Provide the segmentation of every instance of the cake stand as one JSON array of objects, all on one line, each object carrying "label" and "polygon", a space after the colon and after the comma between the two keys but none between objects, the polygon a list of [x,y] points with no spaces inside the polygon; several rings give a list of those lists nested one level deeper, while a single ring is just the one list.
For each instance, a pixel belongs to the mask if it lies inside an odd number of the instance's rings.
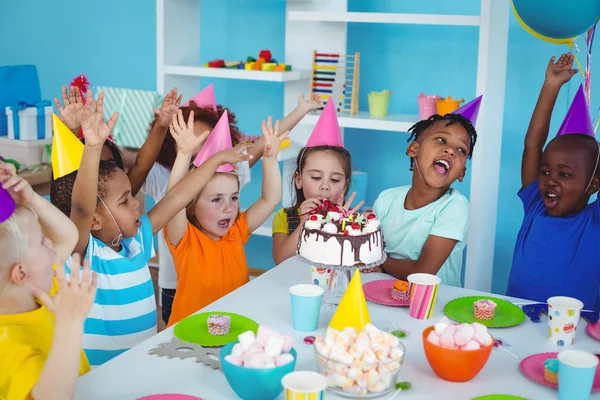
[{"label": "cake stand", "polygon": [[328,283],[323,296],[322,307],[329,310],[333,310],[337,308],[352,278],[354,271],[357,269],[361,271],[367,269],[373,268],[382,265],[388,257],[384,251],[382,258],[376,262],[367,264],[359,263],[352,266],[331,265],[316,263],[300,255],[296,255],[300,260],[314,267],[330,269],[331,273]]}]

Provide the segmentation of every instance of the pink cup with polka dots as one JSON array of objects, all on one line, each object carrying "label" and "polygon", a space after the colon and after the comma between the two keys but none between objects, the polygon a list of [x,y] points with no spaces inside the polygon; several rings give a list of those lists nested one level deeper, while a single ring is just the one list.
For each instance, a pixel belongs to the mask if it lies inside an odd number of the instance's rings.
[{"label": "pink cup with polka dots", "polygon": [[548,338],[550,342],[558,346],[569,346],[573,344],[575,339],[576,333],[581,311],[583,308],[583,303],[579,300],[574,298],[562,296],[556,296],[548,299]]}]

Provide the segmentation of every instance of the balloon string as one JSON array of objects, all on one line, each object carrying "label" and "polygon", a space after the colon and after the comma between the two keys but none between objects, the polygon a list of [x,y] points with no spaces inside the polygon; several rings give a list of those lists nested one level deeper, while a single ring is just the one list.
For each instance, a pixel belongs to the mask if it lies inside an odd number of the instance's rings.
[{"label": "balloon string", "polygon": [[575,51],[573,49],[573,42],[569,42],[568,45],[572,54],[573,54],[574,58],[575,61],[579,69],[579,70],[582,74],[584,81],[586,78],[586,71],[582,66],[577,56]]}]

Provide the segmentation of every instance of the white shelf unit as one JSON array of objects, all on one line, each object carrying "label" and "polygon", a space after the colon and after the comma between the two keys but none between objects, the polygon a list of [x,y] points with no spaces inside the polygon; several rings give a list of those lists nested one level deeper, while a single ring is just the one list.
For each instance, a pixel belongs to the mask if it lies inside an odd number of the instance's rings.
[{"label": "white shelf unit", "polygon": [[[307,78],[312,67],[312,52],[316,49],[333,53],[347,53],[347,23],[368,23],[442,25],[461,27],[466,26],[479,26],[479,37],[476,94],[484,94],[477,125],[479,135],[476,151],[472,161],[471,194],[470,198],[471,218],[466,258],[465,287],[489,292],[491,286],[496,224],[501,141],[504,105],[510,0],[481,0],[481,15],[446,15],[348,12],[348,0],[286,0],[287,10],[285,34],[285,61],[298,70],[284,73],[200,68],[200,0],[157,0],[157,90],[162,93],[176,85],[187,99],[197,92],[200,86],[199,78],[204,77],[282,82],[284,86],[284,114],[290,113],[296,106],[298,95],[308,92]],[[340,127],[405,132],[419,117],[409,115],[392,115],[386,118],[371,118],[365,111],[354,116],[340,115]],[[283,204],[288,207],[291,203],[289,183],[295,167],[295,151],[306,142],[319,116],[309,115],[295,128],[292,135],[295,145],[282,156],[284,185]],[[259,229],[258,234],[270,235],[270,222]]]}]

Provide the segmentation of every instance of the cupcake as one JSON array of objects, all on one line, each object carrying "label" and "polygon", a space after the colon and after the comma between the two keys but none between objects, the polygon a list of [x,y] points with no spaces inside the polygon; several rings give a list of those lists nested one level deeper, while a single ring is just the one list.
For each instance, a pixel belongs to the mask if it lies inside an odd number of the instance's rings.
[{"label": "cupcake", "polygon": [[400,301],[409,301],[409,286],[408,282],[401,280],[397,280],[393,285],[391,291],[391,295],[392,299]]},{"label": "cupcake", "polygon": [[493,319],[496,307],[496,303],[490,300],[479,300],[474,303],[474,315],[476,319],[483,320],[489,320]]},{"label": "cupcake", "polygon": [[547,382],[554,384],[558,384],[558,360],[556,359],[549,359],[544,362],[544,377]]},{"label": "cupcake", "polygon": [[223,336],[229,333],[230,329],[230,320],[231,320],[229,316],[224,316],[216,314],[209,316],[208,321],[208,330],[211,335],[218,336]]}]

